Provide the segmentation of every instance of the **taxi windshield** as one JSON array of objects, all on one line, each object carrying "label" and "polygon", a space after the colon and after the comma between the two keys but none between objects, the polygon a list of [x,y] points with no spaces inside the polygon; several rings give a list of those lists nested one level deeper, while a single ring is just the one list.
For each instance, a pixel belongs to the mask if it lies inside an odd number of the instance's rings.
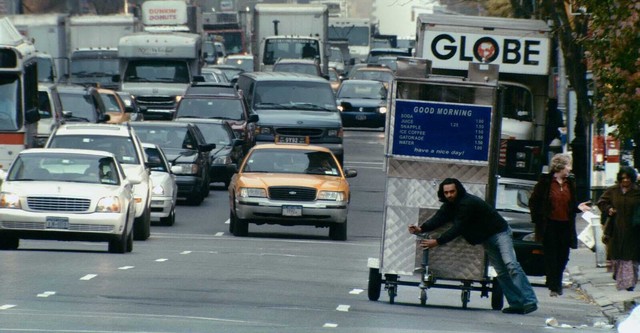
[{"label": "taxi windshield", "polygon": [[333,176],[340,176],[339,169],[334,159],[330,153],[318,151],[287,149],[260,149],[253,152],[248,158],[243,168],[242,172],[247,173],[282,173],[309,174]]}]

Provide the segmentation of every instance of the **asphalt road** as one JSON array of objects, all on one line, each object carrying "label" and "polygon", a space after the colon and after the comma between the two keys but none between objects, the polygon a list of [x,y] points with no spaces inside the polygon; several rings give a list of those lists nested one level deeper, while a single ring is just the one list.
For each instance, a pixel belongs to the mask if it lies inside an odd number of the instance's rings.
[{"label": "asphalt road", "polygon": [[[248,238],[236,238],[228,233],[228,194],[221,186],[213,186],[209,197],[198,207],[183,205],[178,207],[176,224],[171,227],[153,226],[150,240],[136,241],[131,254],[108,254],[106,243],[22,241],[18,251],[0,251],[0,332],[315,332],[339,331],[348,332],[547,332],[545,320],[554,316],[560,323],[577,327],[592,324],[592,318],[599,314],[599,308],[586,302],[578,292],[568,290],[563,297],[550,299],[539,278],[533,278],[540,301],[540,310],[526,316],[505,314],[491,309],[490,300],[472,292],[468,310],[461,309],[460,291],[431,289],[426,307],[419,305],[418,288],[401,286],[394,304],[389,304],[385,291],[376,303],[367,299],[368,257],[379,257],[384,195],[383,150],[383,132],[369,130],[348,130],[345,135],[346,147],[345,164],[358,170],[358,177],[350,179],[353,193],[349,216],[348,242],[329,241],[328,230],[310,227],[250,226]],[[582,327],[579,332],[604,332],[600,329]]]}]

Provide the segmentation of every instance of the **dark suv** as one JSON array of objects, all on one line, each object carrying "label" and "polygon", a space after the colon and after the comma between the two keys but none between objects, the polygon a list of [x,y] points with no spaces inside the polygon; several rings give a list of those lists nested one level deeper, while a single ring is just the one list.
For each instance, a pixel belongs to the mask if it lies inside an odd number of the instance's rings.
[{"label": "dark suv", "polygon": [[198,84],[189,88],[187,92],[178,105],[175,118],[177,119],[186,118],[194,118],[217,119],[225,120],[232,128],[237,138],[244,141],[244,145],[243,149],[245,153],[255,144],[255,124],[259,119],[257,115],[249,110],[244,101],[234,87],[231,91],[217,85],[213,85],[207,88],[207,84]]},{"label": "dark suv", "polygon": [[143,121],[141,122],[132,122],[131,125],[142,142],[155,143],[162,148],[170,163],[172,173],[176,175],[176,183],[178,187],[178,197],[185,198],[190,204],[199,205],[209,193],[209,187],[210,151],[215,148],[215,144],[207,144],[202,134],[197,126],[191,123],[168,121]]},{"label": "dark suv", "polygon": [[273,143],[277,136],[291,136],[308,137],[311,144],[323,146],[329,148],[342,164],[343,160],[343,128],[340,114],[337,107],[334,93],[328,80],[316,76],[304,74],[279,72],[246,72],[239,75],[238,84],[241,94],[253,112],[257,113],[260,118],[257,124],[256,134],[256,143]]}]

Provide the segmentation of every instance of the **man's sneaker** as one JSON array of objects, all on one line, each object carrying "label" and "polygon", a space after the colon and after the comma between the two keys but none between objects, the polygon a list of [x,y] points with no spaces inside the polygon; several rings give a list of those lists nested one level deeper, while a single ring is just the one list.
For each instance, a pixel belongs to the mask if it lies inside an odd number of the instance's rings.
[{"label": "man's sneaker", "polygon": [[521,314],[524,312],[524,308],[522,307],[516,307],[512,306],[512,307],[503,308],[502,313],[509,314]]}]

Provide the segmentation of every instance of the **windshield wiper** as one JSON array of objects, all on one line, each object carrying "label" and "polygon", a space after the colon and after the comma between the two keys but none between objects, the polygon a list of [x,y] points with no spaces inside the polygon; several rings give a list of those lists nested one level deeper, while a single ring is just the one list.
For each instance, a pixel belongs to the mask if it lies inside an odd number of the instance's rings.
[{"label": "windshield wiper", "polygon": [[291,104],[295,106],[296,107],[301,107],[315,110],[330,111],[335,111],[333,110],[316,104],[310,103],[302,103],[292,102]]}]

